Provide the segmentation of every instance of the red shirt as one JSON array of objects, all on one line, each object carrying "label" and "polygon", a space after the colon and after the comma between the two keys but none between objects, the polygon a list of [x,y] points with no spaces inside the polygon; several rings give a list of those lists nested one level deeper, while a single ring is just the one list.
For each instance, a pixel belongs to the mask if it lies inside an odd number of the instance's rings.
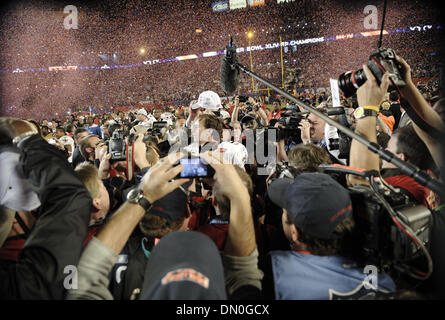
[{"label": "red shirt", "polygon": [[86,239],[84,240],[83,247],[87,247],[86,246],[91,239],[95,236],[101,226],[91,227],[87,232]]},{"label": "red shirt", "polygon": [[268,119],[269,122],[272,119],[278,119],[276,120],[280,119],[282,111],[283,110],[278,110],[280,111],[274,111],[270,112],[267,119]]},{"label": "red shirt", "polygon": [[14,237],[6,240],[3,245],[0,249],[0,260],[6,260],[11,261],[18,262],[19,253],[24,245],[26,239],[21,237],[17,239],[18,238]]},{"label": "red shirt", "polygon": [[398,175],[390,177],[385,178],[385,181],[389,183],[390,185],[403,188],[413,195],[419,203],[422,203],[425,207],[433,209],[439,205],[434,193],[431,190],[415,181],[414,179],[406,175]]},{"label": "red shirt", "polygon": [[207,224],[202,226],[199,226],[194,230],[200,232],[207,235],[208,236],[212,239],[220,251],[224,250],[225,244],[226,242],[230,224]]}]

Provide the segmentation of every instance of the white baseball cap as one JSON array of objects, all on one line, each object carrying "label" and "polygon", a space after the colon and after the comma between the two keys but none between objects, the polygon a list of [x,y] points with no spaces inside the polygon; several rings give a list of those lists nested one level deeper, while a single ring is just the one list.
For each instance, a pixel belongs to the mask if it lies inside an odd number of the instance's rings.
[{"label": "white baseball cap", "polygon": [[226,110],[221,110],[220,112],[220,116],[223,120],[226,119],[230,119],[231,117],[229,113],[230,112],[224,111]]},{"label": "white baseball cap", "polygon": [[236,142],[230,142],[226,141],[219,144],[217,151],[221,152],[223,156],[224,163],[229,164],[236,165],[244,169],[246,163],[248,158],[248,153],[246,148],[243,144]]},{"label": "white baseball cap", "polygon": [[215,92],[211,91],[203,91],[199,96],[197,104],[201,107],[208,110],[215,111],[221,108],[221,100],[219,96]]},{"label": "white baseball cap", "polygon": [[137,114],[141,114],[147,116],[148,115],[147,111],[143,108],[139,109],[137,112]]}]

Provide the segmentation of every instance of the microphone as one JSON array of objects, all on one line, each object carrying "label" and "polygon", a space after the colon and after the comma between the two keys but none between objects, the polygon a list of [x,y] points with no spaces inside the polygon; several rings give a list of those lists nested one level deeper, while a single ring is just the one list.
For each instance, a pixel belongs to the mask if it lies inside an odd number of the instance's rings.
[{"label": "microphone", "polygon": [[236,51],[236,46],[233,45],[233,40],[231,36],[229,44],[226,48],[226,55],[222,58],[220,79],[221,85],[224,91],[228,94],[232,94],[236,91],[240,81],[239,76],[240,71],[238,67],[238,59]]}]

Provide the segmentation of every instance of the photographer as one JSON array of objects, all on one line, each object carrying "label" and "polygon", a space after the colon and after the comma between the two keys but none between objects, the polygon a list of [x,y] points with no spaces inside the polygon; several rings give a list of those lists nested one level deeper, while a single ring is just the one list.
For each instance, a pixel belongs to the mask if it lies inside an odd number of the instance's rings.
[{"label": "photographer", "polygon": [[299,144],[301,143],[300,133],[301,129],[301,124],[304,117],[296,106],[288,105],[285,109],[281,110],[281,117],[279,120],[273,119],[269,122],[269,125],[274,125],[274,128],[277,128],[278,141],[277,145],[278,155],[278,161],[288,161],[288,153]]},{"label": "photographer", "polygon": [[264,268],[263,291],[272,295],[265,298],[281,300],[309,300],[364,299],[382,295],[395,290],[395,285],[391,278],[383,273],[377,275],[377,286],[372,286],[364,280],[367,276],[356,255],[359,249],[355,247],[355,225],[352,215],[352,204],[348,191],[326,174],[317,173],[303,173],[292,179],[277,179],[269,186],[268,193],[270,200],[283,209],[282,220],[283,230],[290,244],[291,251],[273,251],[270,256],[270,260]]},{"label": "photographer", "polygon": [[[188,281],[177,281],[175,286],[167,285],[155,288],[157,281],[153,276],[154,272],[166,273],[171,270],[165,268],[165,263],[175,261],[179,264],[189,266],[194,265],[203,259],[193,254],[187,254],[188,261],[183,255],[164,247],[168,240],[174,238],[174,232],[159,242],[159,246],[153,247],[147,266],[141,269],[145,279],[133,283],[139,288],[143,288],[141,299],[182,299],[186,297],[222,299],[226,299],[226,293],[219,291],[219,295],[214,295],[217,287],[223,285],[223,275],[228,296],[242,298],[258,298],[261,287],[260,282],[262,275],[256,266],[257,260],[257,253],[249,201],[247,189],[237,176],[236,172],[232,166],[222,165],[220,161],[209,155],[204,155],[205,159],[211,164],[215,171],[215,185],[221,190],[221,194],[228,197],[231,205],[230,214],[230,220],[232,227],[229,231],[222,262],[215,262],[214,254],[205,249],[206,257],[214,261],[211,265],[212,269],[219,271],[219,281],[212,281],[207,290],[199,289],[195,286],[187,286]],[[88,245],[82,256],[79,266],[79,289],[70,290],[68,299],[113,299],[113,295],[106,289],[109,282],[107,275],[118,258],[117,254],[121,253],[130,235],[141,220],[144,226],[143,220],[148,218],[150,214],[140,205],[129,199]],[[177,154],[163,159],[145,175],[139,187],[145,199],[152,203],[159,201],[186,182],[186,178],[167,182],[173,178],[184,168],[180,165],[168,170],[183,155]],[[203,248],[197,244],[180,250],[187,253],[191,248],[195,253],[197,248]],[[185,294],[173,294],[174,287],[176,292],[182,292]],[[182,236],[183,241],[175,246],[187,243]],[[132,296],[133,299],[140,290],[136,290]],[[184,287],[185,291],[178,291],[180,287]],[[169,258],[161,259],[160,254]],[[159,253],[162,248],[164,252]],[[131,270],[129,266],[127,272]],[[224,272],[221,263],[224,267]]]},{"label": "photographer", "polygon": [[98,144],[99,144],[101,140],[100,139],[97,135],[88,135],[81,140],[79,144],[79,149],[80,153],[85,160],[93,164],[94,164],[94,160],[96,159],[96,148]]},{"label": "photographer", "polygon": [[[410,128],[405,128],[403,132],[401,129],[396,130],[389,141],[387,149],[403,160],[414,164],[425,170],[432,169],[434,165],[430,162],[431,157],[424,143],[414,135],[410,133]],[[417,183],[414,179],[400,173],[398,169],[390,163],[383,161],[383,168],[391,169],[386,174],[382,172],[386,181],[395,186],[404,188],[416,198],[418,202],[423,204],[428,207],[437,206],[432,199],[431,190]],[[359,106],[366,107],[379,106],[385,95],[389,84],[389,79],[387,73],[383,76],[381,85],[378,86],[374,76],[366,65],[364,69],[368,80],[357,90],[357,94]],[[351,145],[350,160],[350,166],[370,170],[375,170],[380,171],[379,160],[379,156],[371,151],[366,147],[354,140]],[[356,131],[372,142],[377,143],[376,129],[377,125],[377,113],[376,116],[367,116],[357,120]],[[352,184],[367,184],[367,182],[358,177],[351,176],[348,181]],[[410,134],[410,139],[403,139],[406,134]]]},{"label": "photographer", "polygon": [[[350,160],[350,166],[370,170],[375,170],[381,173],[385,180],[390,184],[404,190],[419,203],[431,209],[438,207],[438,202],[436,196],[431,190],[417,182],[412,178],[403,173],[396,167],[390,163],[383,161],[382,171],[379,165],[379,156],[370,151],[366,147],[354,140],[351,145]],[[440,159],[440,142],[430,136],[415,125],[397,129],[390,138],[387,149],[404,161],[411,163],[424,170],[433,168],[432,157],[437,163]],[[431,238],[431,254],[434,264],[434,270],[430,280],[424,283],[424,289],[431,285],[428,293],[443,297],[445,257],[442,249],[445,221],[445,217],[442,212],[434,210]],[[432,127],[442,131],[442,123],[440,118],[426,102],[412,83],[409,66],[400,58],[396,58],[401,66],[401,74],[407,86],[400,90],[408,100],[411,107]],[[357,90],[357,94],[359,106],[368,107],[379,106],[385,95],[389,84],[389,78],[387,73],[383,76],[380,87],[367,65],[363,67],[367,78],[366,82]],[[356,131],[372,142],[376,142],[376,116],[368,116],[357,120]],[[350,184],[368,184],[366,180],[352,176],[348,178]],[[431,155],[428,150],[431,150]]]},{"label": "photographer", "polygon": [[[300,122],[299,128],[301,131],[301,139],[304,144],[314,144],[323,148],[328,152],[332,162],[338,164],[346,165],[346,159],[340,158],[345,156],[340,151],[348,141],[344,139],[335,127],[330,125],[311,112],[308,117]],[[327,115],[329,114],[330,109],[326,107],[327,103],[323,102],[315,109]],[[332,142],[337,141],[336,144]],[[347,144],[348,148],[349,144]]]},{"label": "photographer", "polygon": [[[325,128],[326,122],[314,114],[311,113],[306,120],[301,120],[299,128],[301,131],[301,139],[303,144],[308,144],[310,143],[315,144],[323,148],[327,149],[327,142],[325,138]],[[326,108],[322,107],[317,109],[318,111],[326,113]]]},{"label": "photographer", "polygon": [[268,121],[267,116],[264,110],[264,106],[256,102],[254,98],[250,97],[242,97],[244,102],[240,106],[240,97],[236,96],[234,99],[234,109],[232,115],[232,124],[238,121],[243,125],[243,129],[247,129],[255,130],[262,127],[266,127],[268,125]]}]

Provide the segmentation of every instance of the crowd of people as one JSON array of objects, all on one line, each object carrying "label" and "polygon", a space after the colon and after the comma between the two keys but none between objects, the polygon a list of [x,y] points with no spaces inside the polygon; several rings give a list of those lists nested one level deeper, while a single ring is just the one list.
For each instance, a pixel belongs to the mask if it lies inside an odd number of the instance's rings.
[{"label": "crowd of people", "polygon": [[[279,96],[267,100],[242,96],[224,100],[212,90],[203,91],[189,105],[107,112],[103,114],[73,114],[66,118],[35,120],[6,117],[0,118],[0,162],[9,175],[0,182],[0,299],[67,299],[80,300],[225,299],[314,300],[337,299],[415,299],[443,297],[445,259],[441,245],[445,235],[442,191],[420,183],[387,158],[382,159],[355,140],[350,141],[316,112],[321,112],[342,123],[403,161],[420,169],[431,178],[442,178],[441,147],[444,102],[440,91],[419,90],[413,82],[409,63],[397,56],[405,86],[388,93],[390,81],[387,73],[378,81],[366,66],[367,80],[352,97],[342,96],[341,113],[332,114],[333,106],[328,91],[296,93],[299,99],[316,110],[309,111]],[[390,211],[378,194],[402,196],[407,207],[409,202],[429,217],[422,226],[410,225],[397,214],[392,220],[379,220],[378,229],[371,232],[360,213],[367,202],[357,196],[358,190],[374,191],[372,211],[379,205]],[[416,252],[388,250],[392,246],[410,247],[417,246]],[[387,230],[398,232],[400,238],[392,244]],[[372,176],[365,176],[353,167],[368,171]],[[384,242],[376,247],[371,235]],[[375,178],[385,182],[376,190]],[[345,174],[338,167],[352,170]],[[376,210],[368,218],[378,216]]]},{"label": "crowd of people", "polygon": [[[265,1],[267,5],[223,12],[212,12],[211,2],[148,2],[143,4],[130,2],[112,1],[108,3],[100,2],[89,7],[78,5],[78,29],[63,29],[64,10],[48,4],[17,5],[1,22],[4,33],[4,49],[0,53],[0,65],[2,81],[2,112],[12,116],[22,117],[31,107],[36,118],[43,119],[93,107],[97,110],[110,110],[111,107],[137,105],[141,102],[152,104],[167,104],[186,103],[197,98],[197,93],[207,90],[216,91],[221,97],[226,95],[219,86],[220,56],[210,57],[117,69],[85,69],[73,71],[12,73],[13,70],[57,66],[73,66],[134,65],[149,60],[174,58],[178,56],[224,50],[231,34],[238,47],[261,45],[287,41],[364,32],[364,2],[345,3],[336,1],[317,1],[293,2],[278,4],[274,1]],[[372,36],[285,47],[281,70],[281,48],[252,52],[253,70],[263,76],[267,76],[274,84],[282,86],[282,71],[285,79],[292,77],[292,69],[300,69],[297,90],[324,88],[329,86],[329,78],[336,78],[346,70],[357,70],[377,45],[377,36]],[[438,78],[438,72],[431,67],[437,65],[439,37],[437,26],[437,10],[427,4],[405,1],[388,4],[385,29],[390,30],[428,24],[435,26],[431,30],[403,32],[384,36],[383,47],[398,48],[412,66],[414,78]],[[252,90],[252,80],[244,75],[238,92],[242,94]],[[250,54],[241,53],[240,62],[250,67]],[[264,85],[254,82],[254,90],[265,89]],[[246,35],[250,30],[255,32],[250,42]],[[268,94],[262,90],[256,94]],[[378,14],[383,9],[378,5]],[[145,50],[144,54],[139,53],[141,48]]]}]

